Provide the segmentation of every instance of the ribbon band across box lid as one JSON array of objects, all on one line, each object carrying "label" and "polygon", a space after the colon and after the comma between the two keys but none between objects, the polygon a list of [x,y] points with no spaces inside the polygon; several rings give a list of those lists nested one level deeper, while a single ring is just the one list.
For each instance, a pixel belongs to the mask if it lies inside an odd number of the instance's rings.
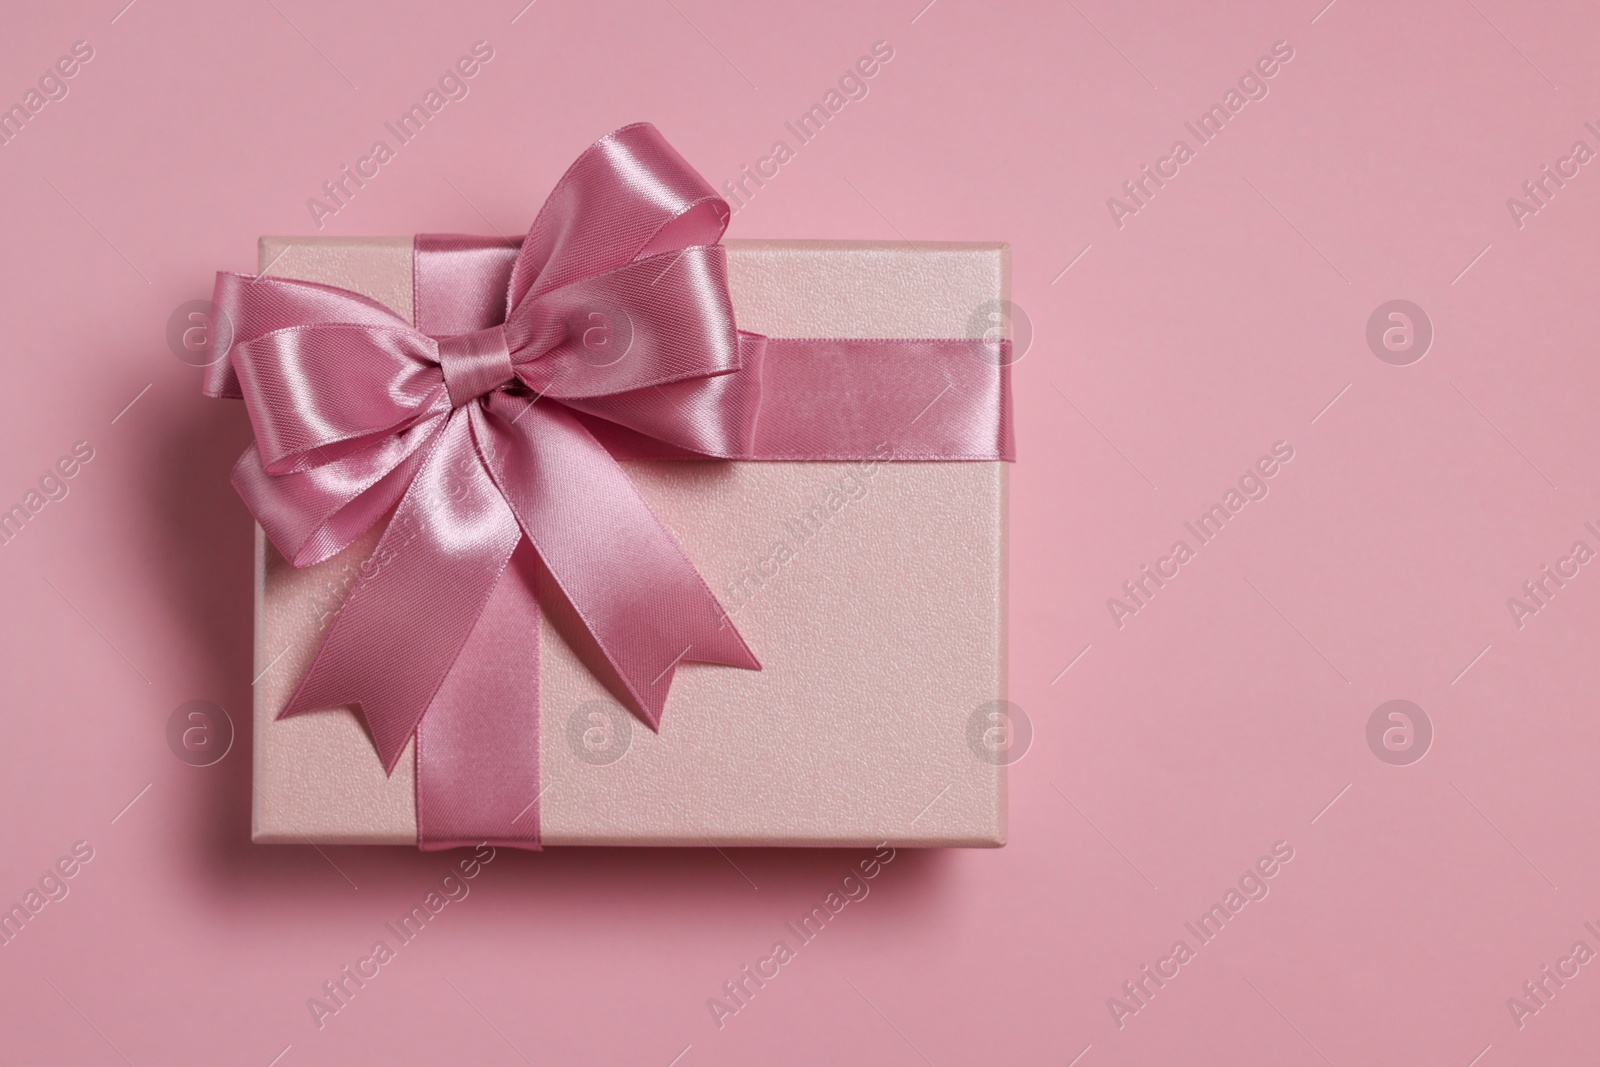
[{"label": "ribbon band across box lid", "polygon": [[[991,760],[951,768],[944,749],[964,749],[965,708],[909,708],[919,697],[896,676],[950,657],[979,682],[960,697],[1000,698],[1001,461],[1011,457],[1006,340],[949,327],[1004,297],[1003,248],[986,246],[891,249],[758,245],[731,255],[718,243],[727,208],[651,127],[640,124],[604,137],[568,170],[523,241],[451,237],[290,242],[274,252],[273,276],[219,275],[210,394],[245,398],[258,439],[236,468],[235,482],[277,550],[264,549],[257,655],[283,658],[258,685],[256,839],[398,841],[438,848],[482,841],[536,848],[541,843],[997,843],[1003,836],[1003,777]],[[806,662],[836,611],[817,564],[838,572],[883,552],[918,553],[926,566],[862,592],[879,607],[921,601],[953,580],[978,595],[968,613],[897,647],[865,619],[844,623],[854,662]],[[777,309],[828,296],[829,276],[847,304],[877,307],[852,329],[756,334],[740,305]],[[930,520],[952,505],[985,518],[976,544],[969,523],[888,545],[870,530],[875,506]],[[978,476],[957,501],[910,483],[937,469]],[[949,820],[915,810],[960,785],[977,817]],[[918,315],[880,303],[910,282],[912,307],[946,318],[944,329],[903,331]],[[838,474],[819,508],[771,509],[781,497]],[[927,801],[908,807],[906,759],[931,778]],[[888,284],[848,281],[853,259],[890,267]],[[334,706],[358,706],[371,740],[351,748],[350,713]],[[680,528],[721,512],[709,544]],[[415,805],[409,828],[396,810],[409,772]],[[717,550],[742,541],[762,541],[737,563]],[[295,767],[317,779],[312,798],[289,782]],[[551,818],[574,801],[594,810],[592,819]],[[844,791],[856,814],[821,799],[822,787]],[[619,759],[593,758],[595,739],[622,746]],[[890,504],[894,478],[916,501]],[[623,706],[659,734],[635,731]]]}]

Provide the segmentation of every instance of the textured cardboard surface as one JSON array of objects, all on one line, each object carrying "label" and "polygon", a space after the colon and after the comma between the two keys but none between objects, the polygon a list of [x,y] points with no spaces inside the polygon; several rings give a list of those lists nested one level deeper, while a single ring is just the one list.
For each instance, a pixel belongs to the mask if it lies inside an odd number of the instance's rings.
[{"label": "textured cardboard surface", "polygon": [[[727,607],[764,666],[760,673],[688,664],[677,675],[659,736],[636,721],[605,716],[609,696],[546,619],[541,652],[541,825],[546,845],[631,845],[998,845],[1005,839],[1005,770],[970,743],[970,721],[1004,693],[1004,465],[996,463],[887,463],[865,476],[855,463],[627,463],[629,472]],[[259,842],[415,843],[414,762],[408,755],[386,780],[357,717],[344,708],[276,721],[377,532],[313,569],[293,569],[259,536],[257,657],[254,838]],[[963,336],[981,305],[1007,295],[1003,246],[730,242],[730,282],[741,327],[780,336]],[[259,253],[269,273],[352,288],[410,314],[410,238],[267,239]],[[793,550],[772,578],[735,590],[742,573],[771,558],[781,542]],[[587,729],[605,754],[627,746],[615,761],[600,763],[582,740]],[[943,378],[930,366],[927,399],[936,403]],[[801,534],[807,512],[827,515]]]}]

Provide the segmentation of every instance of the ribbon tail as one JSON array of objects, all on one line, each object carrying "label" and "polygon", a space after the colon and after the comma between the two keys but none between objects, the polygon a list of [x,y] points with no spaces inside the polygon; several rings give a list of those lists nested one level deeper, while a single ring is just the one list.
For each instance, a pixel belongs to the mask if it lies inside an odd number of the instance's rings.
[{"label": "ribbon tail", "polygon": [[359,705],[385,769],[390,774],[468,642],[521,536],[516,520],[476,452],[466,417],[452,414],[427,455],[301,683],[278,718],[338,705]]},{"label": "ribbon tail", "polygon": [[470,407],[472,432],[490,473],[553,580],[615,673],[621,691],[615,694],[653,728],[657,729],[676,669],[684,661],[760,670],[760,664],[691,562],[616,461],[572,413],[559,405],[498,394],[484,407]]}]

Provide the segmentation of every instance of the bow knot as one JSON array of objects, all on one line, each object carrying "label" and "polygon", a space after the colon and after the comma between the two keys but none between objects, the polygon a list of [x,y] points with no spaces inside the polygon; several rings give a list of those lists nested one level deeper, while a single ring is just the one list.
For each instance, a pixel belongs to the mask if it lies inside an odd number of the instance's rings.
[{"label": "bow knot", "polygon": [[503,325],[496,325],[482,330],[438,339],[438,357],[452,408],[458,408],[514,380],[516,376]]}]

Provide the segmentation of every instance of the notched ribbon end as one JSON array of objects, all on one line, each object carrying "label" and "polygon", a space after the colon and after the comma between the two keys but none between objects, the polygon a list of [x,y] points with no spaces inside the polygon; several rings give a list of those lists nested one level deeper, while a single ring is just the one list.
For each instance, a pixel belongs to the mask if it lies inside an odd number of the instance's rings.
[{"label": "notched ribbon end", "polygon": [[415,731],[415,726],[405,729],[393,727],[386,729],[383,716],[370,716],[360,700],[344,700],[306,693],[303,682],[273,721],[280,721],[317,711],[340,711],[346,709],[354,713],[378,755],[386,776],[391,777]]},{"label": "notched ribbon end", "polygon": [[762,665],[731,623],[720,630],[716,637],[703,646],[691,644],[675,659],[650,680],[621,677],[618,695],[631,710],[657,734],[677,668],[686,663],[695,663],[761,672]]}]

